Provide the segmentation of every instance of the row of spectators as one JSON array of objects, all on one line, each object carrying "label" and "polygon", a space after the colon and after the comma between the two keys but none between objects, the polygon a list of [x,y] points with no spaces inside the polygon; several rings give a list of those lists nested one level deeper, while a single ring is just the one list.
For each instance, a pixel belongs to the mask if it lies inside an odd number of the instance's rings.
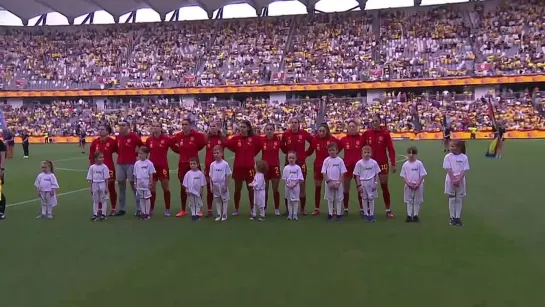
[{"label": "row of spectators", "polygon": [[543,20],[545,8],[541,0],[498,0],[438,6],[372,11],[231,20],[63,27],[0,28],[0,82],[4,89],[21,88],[43,89],[133,87],[209,86],[239,84],[335,82],[390,79],[433,78],[478,75],[525,74],[542,73],[545,68],[545,26]]},{"label": "row of spectators", "polygon": [[[288,119],[292,117],[300,118],[305,129],[311,131],[322,122],[328,123],[333,132],[345,132],[347,119],[356,119],[360,124],[362,129],[368,127],[369,121],[373,116],[378,115],[389,130],[396,132],[423,131],[442,131],[446,117],[455,130],[466,130],[470,127],[475,127],[480,130],[488,130],[492,125],[484,103],[480,100],[450,101],[440,94],[435,95],[427,94],[419,96],[396,93],[386,93],[381,98],[372,102],[366,102],[359,98],[345,98],[325,97],[321,99],[302,99],[281,103],[262,100],[249,100],[242,102],[228,101],[186,102],[163,100],[154,101],[146,99],[138,101],[108,103],[100,108],[82,101],[59,101],[48,104],[35,104],[25,105],[18,110],[5,105],[3,109],[9,126],[16,135],[26,130],[32,135],[38,136],[46,134],[60,136],[74,135],[79,128],[85,129],[88,135],[96,135],[98,126],[103,123],[107,123],[114,127],[123,119],[132,123],[135,129],[145,135],[149,133],[152,123],[159,121],[170,134],[181,129],[181,120],[189,117],[199,130],[206,131],[210,122],[214,120],[221,122],[224,129],[231,132],[237,131],[237,123],[244,119],[252,122],[257,132],[263,132],[266,124],[273,123],[279,132],[287,128]],[[506,98],[494,101],[498,119],[503,121],[507,130],[534,129],[545,129],[542,104],[535,105],[530,97],[522,95],[516,99],[513,95]]]}]

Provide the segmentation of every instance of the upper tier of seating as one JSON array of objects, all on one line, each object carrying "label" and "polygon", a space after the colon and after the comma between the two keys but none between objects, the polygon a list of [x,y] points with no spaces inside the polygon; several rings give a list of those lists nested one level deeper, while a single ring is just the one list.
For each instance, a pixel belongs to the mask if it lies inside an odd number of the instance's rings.
[{"label": "upper tier of seating", "polygon": [[503,2],[497,0],[437,6],[339,13],[257,18],[234,20],[217,20],[137,24],[37,27],[22,28],[0,27],[0,87],[4,89],[67,89],[131,88],[233,85],[277,83],[351,82],[355,81],[453,77],[460,76],[544,73],[545,65],[545,25],[543,18],[545,7],[541,0],[515,0]]}]

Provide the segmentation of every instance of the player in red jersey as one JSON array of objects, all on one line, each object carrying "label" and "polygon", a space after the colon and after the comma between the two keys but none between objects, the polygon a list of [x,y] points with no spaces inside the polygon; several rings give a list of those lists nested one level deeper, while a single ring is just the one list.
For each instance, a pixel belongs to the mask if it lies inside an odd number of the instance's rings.
[{"label": "player in red jersey", "polygon": [[[136,192],[134,182],[134,164],[136,160],[138,148],[144,145],[140,138],[134,133],[130,131],[130,124],[126,121],[122,121],[118,124],[120,125],[120,130],[116,138],[118,152],[116,170],[116,179],[120,190],[119,199],[120,210],[116,214],[116,216],[123,216],[126,212],[126,183],[128,180],[134,195],[136,195]],[[136,215],[139,216],[141,212],[141,208],[138,200],[135,196],[136,210]]]},{"label": "player in red jersey", "polygon": [[90,164],[92,165],[95,163],[94,158],[94,154],[98,151],[102,153],[104,158],[104,163],[108,168],[109,170],[108,191],[111,204],[111,209],[110,216],[116,215],[117,195],[115,183],[115,168],[113,156],[114,153],[117,153],[117,143],[114,139],[108,136],[112,133],[111,127],[104,125],[100,125],[98,128],[99,137],[93,140],[90,147],[89,158]]},{"label": "player in red jersey", "polygon": [[156,197],[156,186],[158,181],[160,181],[163,192],[165,207],[164,216],[170,216],[171,195],[170,191],[169,182],[170,176],[169,176],[168,153],[169,149],[174,149],[174,139],[163,133],[163,130],[160,123],[156,122],[152,124],[152,135],[148,137],[145,144],[149,149],[149,159],[153,164],[156,171],[153,176],[153,180],[151,190],[151,213],[154,210]]},{"label": "player in red jersey", "polygon": [[[286,155],[285,164],[288,165],[287,154],[292,151],[296,153],[297,159],[297,163],[301,168],[303,175],[306,181],[307,170],[306,163],[307,154],[306,143],[311,143],[313,138],[311,134],[304,130],[300,129],[300,121],[296,118],[292,118],[290,121],[290,129],[284,132],[282,136],[283,147],[282,150]],[[300,183],[301,211],[301,215],[306,215],[305,209],[306,203],[306,187],[304,181]],[[286,202],[286,209],[287,207],[287,200]]]},{"label": "player in red jersey", "polygon": [[[342,137],[340,141],[344,150],[344,159],[343,159],[347,169],[347,172],[344,176],[345,179],[343,185],[344,183],[344,215],[348,214],[349,206],[349,201],[351,182],[353,179],[353,172],[355,168],[356,163],[361,159],[361,151],[364,143],[357,124],[353,119],[348,122],[347,136]],[[361,213],[363,209],[362,200],[358,192],[358,198],[360,211]]]},{"label": "player in red jersey", "polygon": [[232,137],[225,142],[225,146],[236,154],[235,155],[232,176],[235,182],[234,200],[235,208],[233,215],[239,215],[240,202],[242,186],[244,181],[246,182],[247,186],[250,204],[250,211],[253,207],[253,189],[248,185],[253,181],[255,174],[255,156],[261,151],[262,145],[262,141],[261,137],[255,135],[250,121],[244,120],[239,124],[240,133]]},{"label": "player in red jersey", "polygon": [[[206,146],[204,135],[201,133],[192,129],[191,128],[189,119],[182,119],[182,131],[174,136],[174,141],[175,145],[172,150],[179,154],[178,171],[178,178],[182,184],[185,175],[190,169],[189,163],[191,158],[195,158],[199,159],[199,152]],[[187,197],[186,188],[181,187],[180,191],[181,203],[181,210],[175,217],[182,217],[186,215]]]},{"label": "player in red jersey", "polygon": [[215,146],[224,146],[225,137],[219,128],[219,125],[217,121],[213,121],[209,123],[208,133],[205,137],[206,148],[205,151],[205,176],[207,180],[207,217],[213,216],[212,209],[213,211],[213,194],[210,188],[210,176],[209,178],[210,168],[211,164],[215,161],[213,154],[213,150]]},{"label": "player in red jersey", "polygon": [[329,156],[328,147],[330,143],[336,143],[339,150],[343,150],[339,141],[339,140],[331,135],[329,127],[326,123],[322,123],[318,129],[318,133],[319,134],[315,135],[307,152],[307,156],[311,156],[315,151],[316,153],[313,166],[314,173],[315,193],[314,197],[315,203],[315,208],[313,214],[311,215],[316,216],[320,214],[321,193],[321,189],[323,180],[323,175],[321,171],[324,160]]},{"label": "player in red jersey", "polygon": [[391,136],[388,130],[380,126],[380,118],[376,115],[372,121],[372,129],[365,131],[362,138],[366,145],[372,146],[372,158],[377,161],[381,170],[379,175],[380,183],[385,204],[387,218],[393,218],[394,216],[391,210],[391,203],[388,182],[388,175],[390,170],[390,166],[387,160],[390,160],[392,173],[396,173],[396,155],[395,150]]},{"label": "player in red jersey", "polygon": [[268,171],[265,175],[266,185],[266,200],[265,205],[267,208],[268,199],[269,183],[272,183],[274,206],[274,212],[276,216],[280,215],[279,207],[280,201],[279,184],[281,176],[281,172],[279,156],[280,151],[282,148],[283,144],[280,138],[275,133],[275,128],[274,124],[267,124],[265,128],[265,135],[263,139],[262,158],[268,165]]}]

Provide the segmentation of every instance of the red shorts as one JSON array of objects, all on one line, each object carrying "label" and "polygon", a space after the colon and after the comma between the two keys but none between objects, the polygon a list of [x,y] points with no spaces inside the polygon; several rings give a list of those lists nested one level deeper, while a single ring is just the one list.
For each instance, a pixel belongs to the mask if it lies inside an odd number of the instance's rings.
[{"label": "red shorts", "polygon": [[[182,182],[185,176],[185,175],[190,169],[189,165],[179,165],[178,168],[178,177],[181,183]],[[198,167],[199,170],[201,170],[200,165]]]},{"label": "red shorts", "polygon": [[379,165],[379,167],[381,171],[379,174],[382,175],[388,175],[389,173],[390,167],[389,169],[389,164],[387,163],[384,164],[378,163]]},{"label": "red shorts", "polygon": [[205,172],[204,174],[206,178],[209,178],[210,168],[210,166],[211,162],[210,164],[206,164],[205,167]]},{"label": "red shorts", "polygon": [[280,166],[269,166],[267,174],[266,173],[265,178],[266,180],[275,179],[280,179],[281,177],[281,175]]},{"label": "red shorts", "polygon": [[153,179],[155,182],[160,181],[169,180],[170,176],[169,175],[169,168],[167,167],[159,167],[155,166],[156,173],[154,174],[153,175]]},{"label": "red shorts", "polygon": [[254,178],[255,174],[255,170],[252,166],[252,168],[242,167],[234,167],[233,173],[232,176],[235,181],[241,181],[252,182]]},{"label": "red shorts", "polygon": [[353,176],[353,173],[355,168],[355,164],[353,165],[346,165],[347,171],[344,176],[346,178],[350,178],[350,180]]}]

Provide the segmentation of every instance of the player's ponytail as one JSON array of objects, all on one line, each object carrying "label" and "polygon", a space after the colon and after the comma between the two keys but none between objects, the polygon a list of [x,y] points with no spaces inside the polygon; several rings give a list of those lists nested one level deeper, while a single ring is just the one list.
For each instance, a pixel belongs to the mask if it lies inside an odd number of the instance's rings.
[{"label": "player's ponytail", "polygon": [[244,120],[240,123],[245,124],[248,130],[248,136],[254,136],[254,132],[251,122],[248,120]]}]

